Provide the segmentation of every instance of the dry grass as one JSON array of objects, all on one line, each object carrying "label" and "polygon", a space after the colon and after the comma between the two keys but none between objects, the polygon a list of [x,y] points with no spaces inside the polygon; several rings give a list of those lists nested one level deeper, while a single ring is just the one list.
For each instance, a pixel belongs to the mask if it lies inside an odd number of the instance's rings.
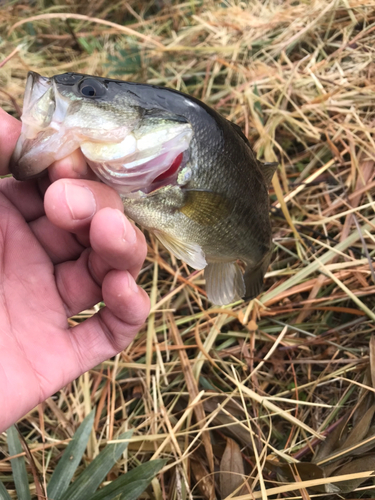
[{"label": "dry grass", "polygon": [[[256,301],[236,303],[226,308],[214,308],[206,301],[202,272],[193,272],[172,257],[150,236],[148,257],[139,280],[152,297],[152,310],[147,325],[126,351],[81,377],[22,420],[20,426],[42,477],[48,477],[79,423],[97,405],[96,427],[85,459],[90,460],[104,444],[126,428],[136,429],[127,454],[107,480],[155,456],[170,459],[162,474],[157,477],[143,498],[172,499],[221,498],[235,490],[232,498],[347,498],[375,498],[374,480],[362,481],[374,470],[375,428],[373,423],[375,380],[375,347],[369,347],[375,319],[375,203],[375,83],[375,2],[371,0],[261,1],[170,1],[88,2],[38,1],[31,3],[16,1],[3,4],[0,14],[0,105],[17,116],[21,105],[26,72],[31,69],[48,76],[70,70],[174,87],[200,98],[243,128],[261,159],[281,162],[271,190],[273,233],[276,246],[274,259],[267,275],[265,291]],[[10,465],[4,439],[0,436],[0,478],[9,481]],[[81,321],[93,311],[86,311],[73,320]],[[319,450],[321,436],[329,436]],[[343,436],[351,430],[347,443]]]}]

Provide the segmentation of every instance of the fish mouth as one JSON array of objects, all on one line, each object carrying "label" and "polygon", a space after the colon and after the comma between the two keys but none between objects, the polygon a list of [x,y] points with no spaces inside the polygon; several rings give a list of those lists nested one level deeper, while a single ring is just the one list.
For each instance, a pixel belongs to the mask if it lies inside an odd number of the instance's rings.
[{"label": "fish mouth", "polygon": [[[77,87],[86,76],[75,74],[69,84],[69,78],[61,79],[62,74],[51,78],[44,77],[34,72],[29,72],[25,89],[22,119],[22,130],[10,163],[10,171],[17,180],[27,180],[38,176],[54,162],[63,158],[80,148],[90,166],[102,181],[114,188],[123,196],[145,195],[168,184],[176,184],[179,173],[187,164],[189,153],[189,148],[193,133],[191,125],[179,117],[159,127],[146,127],[146,133],[138,133],[136,125],[102,129],[94,123],[87,124],[87,120],[79,118],[84,106],[94,106],[92,102],[72,98],[64,89]],[[155,113],[151,117],[155,121]]]},{"label": "fish mouth", "polygon": [[52,82],[50,78],[44,77],[35,72],[31,71],[28,73],[25,90],[23,105],[24,111],[30,108],[35,101],[39,99],[51,88]]},{"label": "fish mouth", "polygon": [[24,162],[23,159],[32,146],[41,129],[46,117],[48,113],[44,113],[44,116],[40,115],[39,120],[40,122],[38,126],[37,120],[33,120],[35,123],[30,124],[30,111],[44,95],[48,92],[51,87],[51,80],[31,71],[28,73],[24,96],[22,120],[22,128],[20,137],[18,140],[10,162],[10,171],[16,179],[23,180],[36,176],[40,172],[36,169],[28,166],[28,162]]},{"label": "fish mouth", "polygon": [[53,79],[42,76],[35,72],[29,71],[25,89],[22,114],[21,118],[22,124],[21,133],[10,161],[10,171],[17,180],[27,180],[38,176],[56,160],[68,155],[78,147],[73,143],[63,148],[63,131],[59,125],[64,118],[69,104],[62,99],[56,99],[56,91]]}]

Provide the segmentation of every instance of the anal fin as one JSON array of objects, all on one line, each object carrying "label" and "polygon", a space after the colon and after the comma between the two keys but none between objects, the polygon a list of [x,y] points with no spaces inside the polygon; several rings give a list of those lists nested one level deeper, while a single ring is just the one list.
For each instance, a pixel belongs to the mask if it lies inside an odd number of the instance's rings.
[{"label": "anal fin", "polygon": [[237,263],[232,261],[233,262],[209,262],[205,269],[206,289],[207,295],[209,300],[216,305],[226,305],[239,299],[245,295],[245,285],[242,272]]},{"label": "anal fin", "polygon": [[205,268],[207,264],[204,253],[200,245],[193,243],[188,243],[179,239],[166,234],[160,231],[154,231],[154,233],[160,241],[175,257],[184,261],[190,266],[195,269],[201,269]]}]

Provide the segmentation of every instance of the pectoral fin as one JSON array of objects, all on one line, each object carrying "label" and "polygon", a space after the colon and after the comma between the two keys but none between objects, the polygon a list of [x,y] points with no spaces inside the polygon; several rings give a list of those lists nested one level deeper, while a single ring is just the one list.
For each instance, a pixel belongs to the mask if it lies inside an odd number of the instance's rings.
[{"label": "pectoral fin", "polygon": [[154,231],[155,234],[160,241],[175,257],[184,261],[190,266],[195,269],[201,269],[205,268],[207,264],[202,248],[198,244],[194,243],[188,243],[159,231]]},{"label": "pectoral fin", "polygon": [[267,270],[270,263],[271,257],[271,252],[269,252],[263,260],[255,267],[247,267],[244,276],[244,280],[246,288],[246,294],[245,299],[248,300],[252,299],[258,296],[261,292],[263,288],[264,276]]},{"label": "pectoral fin", "polygon": [[226,305],[239,299],[245,295],[245,285],[242,272],[236,262],[212,263],[210,262],[205,269],[206,288],[208,299],[216,305]]},{"label": "pectoral fin", "polygon": [[208,226],[212,226],[221,220],[229,216],[232,210],[232,205],[228,199],[222,194],[198,189],[190,190],[188,189],[183,191],[185,192],[185,204],[181,207],[180,211],[192,220],[201,225]]}]

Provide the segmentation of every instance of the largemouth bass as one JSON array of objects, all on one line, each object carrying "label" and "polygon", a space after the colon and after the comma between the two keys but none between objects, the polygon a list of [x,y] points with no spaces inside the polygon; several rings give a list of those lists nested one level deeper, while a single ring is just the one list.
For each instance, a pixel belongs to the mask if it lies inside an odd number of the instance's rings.
[{"label": "largemouth bass", "polygon": [[[11,171],[16,180],[24,180],[37,176],[53,162],[80,148],[90,166],[101,180],[118,191],[122,198],[125,214],[142,226],[153,232],[171,253],[195,269],[204,269],[208,299],[218,305],[227,304],[242,297],[253,298],[260,294],[271,253],[271,232],[268,189],[277,164],[263,164],[257,160],[247,139],[240,128],[197,99],[172,89],[72,73],[68,73],[47,78],[30,71],[27,79],[22,119],[22,131],[13,155]],[[246,269],[243,274],[241,262]]]}]

